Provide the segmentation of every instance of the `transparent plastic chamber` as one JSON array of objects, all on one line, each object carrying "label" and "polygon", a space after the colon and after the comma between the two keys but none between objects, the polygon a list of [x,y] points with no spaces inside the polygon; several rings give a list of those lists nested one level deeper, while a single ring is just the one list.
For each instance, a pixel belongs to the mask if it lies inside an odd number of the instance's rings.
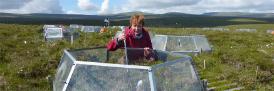
[{"label": "transparent plastic chamber", "polygon": [[81,26],[81,31],[84,32],[100,32],[101,26]]},{"label": "transparent plastic chamber", "polygon": [[184,36],[180,36],[164,35],[155,35],[151,38],[152,44],[154,49],[165,51],[167,51],[175,53],[188,54],[188,53],[197,54],[203,52],[211,52],[211,48],[206,37],[203,35]]},{"label": "transparent plastic chamber", "polygon": [[[212,50],[212,49],[207,39],[204,35],[198,35],[186,36],[182,36],[164,35],[154,35],[151,33],[150,32],[151,37],[150,35],[151,38],[153,49],[159,50],[173,52],[171,53],[189,54],[198,54],[202,52],[211,52]],[[122,31],[117,31],[115,37],[120,36],[118,35],[122,34]]]},{"label": "transparent plastic chamber", "polygon": [[44,39],[45,37],[46,41],[50,41],[62,39],[63,37],[63,29],[58,27],[45,27],[44,30]]},{"label": "transparent plastic chamber", "polygon": [[[143,57],[144,50],[140,48],[128,48],[125,53],[125,49],[118,49],[117,51],[109,52],[104,48],[90,48],[92,49],[65,50],[58,68],[53,85],[53,90],[56,91],[199,91],[203,90],[203,88],[196,71],[193,65],[191,57],[179,54],[172,53],[158,50],[154,50],[156,61],[150,62]],[[128,65],[119,63],[124,61],[128,58]],[[135,58],[139,55],[137,59]]]}]

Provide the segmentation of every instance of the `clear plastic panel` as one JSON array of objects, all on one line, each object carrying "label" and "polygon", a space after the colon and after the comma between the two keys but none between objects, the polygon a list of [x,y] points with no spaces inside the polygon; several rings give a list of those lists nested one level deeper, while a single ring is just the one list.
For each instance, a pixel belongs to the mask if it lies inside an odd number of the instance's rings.
[{"label": "clear plastic panel", "polygon": [[46,37],[49,38],[56,38],[63,37],[62,30],[62,28],[47,28],[45,32],[46,33]]},{"label": "clear plastic panel", "polygon": [[155,65],[153,69],[155,75],[154,75],[157,86],[157,91],[201,91],[202,89],[202,85],[201,85],[190,61],[190,58],[189,60],[183,59],[175,61],[167,62],[165,64],[161,64],[156,66]]},{"label": "clear plastic panel", "polygon": [[118,67],[107,67],[91,65],[76,65],[76,67],[73,74],[66,91],[150,91],[150,87],[148,75],[148,70],[140,69],[116,68]]},{"label": "clear plastic panel", "polygon": [[100,32],[101,28],[101,26],[95,26],[93,27],[95,32]]},{"label": "clear plastic panel", "polygon": [[237,32],[256,32],[258,30],[254,29],[236,29]]},{"label": "clear plastic panel", "polygon": [[131,65],[138,65],[147,66],[155,64],[155,63],[160,62],[161,64],[160,60],[157,60],[157,55],[155,53],[157,52],[154,50],[149,50],[150,54],[149,52],[147,56],[144,50],[144,48],[127,48],[127,50],[123,49],[119,49],[115,51],[109,52],[108,55],[108,61],[109,63],[122,64],[127,64],[127,63]]},{"label": "clear plastic panel", "polygon": [[101,28],[100,26],[82,26],[82,27],[81,31],[86,32],[99,32]]},{"label": "clear plastic panel", "polygon": [[159,61],[160,60],[161,60],[165,62],[168,61],[172,61],[187,57],[189,57],[184,55],[172,53],[164,51],[157,50],[156,53]]},{"label": "clear plastic panel", "polygon": [[76,28],[76,29],[81,27],[81,25],[73,24],[72,24],[68,27],[72,28]]},{"label": "clear plastic panel", "polygon": [[72,56],[78,61],[84,61],[95,62],[106,63],[107,57],[107,52],[106,48],[90,48],[92,49],[87,49],[75,50],[69,51]]},{"label": "clear plastic panel", "polygon": [[[102,48],[103,47],[99,48],[84,49],[78,50],[71,50],[70,52],[71,54],[76,60],[81,61],[97,62],[102,63],[108,63],[121,64],[125,64],[127,63],[135,65],[146,65],[144,66],[151,65],[161,63],[169,60],[170,61],[178,59],[184,57],[181,55],[177,54],[173,54],[171,53],[158,50],[150,50],[148,55],[145,55],[145,52],[143,48],[127,48],[127,51],[124,50],[126,49],[119,49],[115,51],[107,51],[106,48]],[[126,53],[127,55],[128,62],[126,59]],[[154,61],[151,61],[152,60]]]},{"label": "clear plastic panel", "polygon": [[64,86],[70,71],[72,66],[73,66],[73,61],[69,58],[67,54],[64,53],[63,57],[60,64],[59,65],[58,69],[57,70],[57,74],[56,72],[53,88],[54,90],[52,91],[62,91],[62,90]]},{"label": "clear plastic panel", "polygon": [[[75,60],[82,61],[96,62],[103,63],[107,63],[122,64],[126,64],[126,51],[123,49],[119,49],[115,51],[107,51],[107,49],[102,47],[100,47],[98,48],[83,49],[77,50],[71,50],[70,52],[73,57],[77,59]],[[133,64],[135,62],[145,62],[143,61],[144,57],[144,49],[142,48],[129,48],[127,49],[128,59],[129,60],[128,62]]]},{"label": "clear plastic panel", "polygon": [[[188,56],[184,56],[180,54],[176,54],[164,51],[156,50],[151,50],[153,55],[149,55],[156,58],[157,60],[151,62],[150,59],[145,56],[145,52],[143,48],[129,48],[125,51],[124,49],[119,49],[115,51],[109,52],[106,51],[106,48],[91,48],[85,49],[72,50],[68,52],[77,60],[76,65],[69,82],[66,91],[150,91],[151,89],[148,72],[148,68],[136,68],[136,66],[130,68],[126,68],[123,66],[111,66],[104,63],[109,63],[120,64],[121,60],[125,61],[125,54],[129,55],[128,56],[129,66],[138,65],[147,65],[153,67],[154,77],[156,77],[152,79],[156,82],[157,91],[174,91],[195,90],[193,91],[201,90],[200,86],[201,87],[190,60],[192,59]],[[64,55],[57,71],[56,77],[54,83],[54,91],[61,91],[65,84],[65,82],[73,65],[73,61],[69,59],[67,55]],[[92,61],[90,62],[80,63],[80,61]],[[97,63],[90,63],[92,62],[99,62]]]},{"label": "clear plastic panel", "polygon": [[153,48],[154,49],[165,51],[166,47],[167,40],[167,36],[163,35],[157,35],[155,36],[151,39]]},{"label": "clear plastic panel", "polygon": [[54,25],[45,25],[44,24],[43,29],[50,28],[56,28],[58,26]]},{"label": "clear plastic panel", "polygon": [[[147,55],[146,52],[143,48],[127,48],[128,62],[129,64],[138,65],[146,66],[150,66],[163,63],[167,61],[171,61],[176,60],[182,58],[186,57],[185,56],[178,54],[176,54],[172,53],[159,50],[149,50],[149,52]],[[122,62],[121,61],[121,59],[125,61],[126,61],[125,58],[126,60],[125,56],[118,58],[118,63]],[[125,51],[126,50],[122,50],[123,54]]]},{"label": "clear plastic panel", "polygon": [[207,39],[203,36],[196,36],[194,37],[198,48],[198,50],[207,51],[205,52],[211,51],[211,48],[209,44]]},{"label": "clear plastic panel", "polygon": [[186,51],[197,51],[194,41],[193,37],[189,36],[168,36],[167,44],[166,47],[166,51],[183,51],[181,52]]}]

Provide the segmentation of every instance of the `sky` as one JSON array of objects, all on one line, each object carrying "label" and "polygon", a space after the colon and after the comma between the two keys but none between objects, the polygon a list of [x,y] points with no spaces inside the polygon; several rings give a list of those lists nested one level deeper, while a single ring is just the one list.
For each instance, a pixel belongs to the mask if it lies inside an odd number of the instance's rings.
[{"label": "sky", "polygon": [[237,12],[260,13],[274,13],[274,0],[0,0],[0,12],[11,13],[19,13],[23,14],[36,13],[61,14],[73,14],[96,15],[115,14],[119,13],[137,11],[160,14],[170,12],[177,12],[193,14],[201,14],[211,12]]}]

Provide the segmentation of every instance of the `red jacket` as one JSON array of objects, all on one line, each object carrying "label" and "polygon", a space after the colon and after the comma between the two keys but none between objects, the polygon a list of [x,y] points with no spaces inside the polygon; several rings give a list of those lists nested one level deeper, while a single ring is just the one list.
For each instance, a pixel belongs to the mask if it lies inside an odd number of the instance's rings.
[{"label": "red jacket", "polygon": [[[134,34],[134,30],[130,29],[132,28],[127,27],[125,30],[126,44],[127,48],[141,48],[150,47],[148,48],[152,49],[152,45],[150,37],[148,32],[143,28],[142,29],[142,36],[143,34],[142,38],[138,39],[135,39],[134,36],[135,36]],[[108,45],[107,46],[107,50],[110,51],[114,51],[119,48],[123,48],[124,47],[124,43],[123,42],[118,44],[117,38],[112,39],[114,40],[109,41]]]}]

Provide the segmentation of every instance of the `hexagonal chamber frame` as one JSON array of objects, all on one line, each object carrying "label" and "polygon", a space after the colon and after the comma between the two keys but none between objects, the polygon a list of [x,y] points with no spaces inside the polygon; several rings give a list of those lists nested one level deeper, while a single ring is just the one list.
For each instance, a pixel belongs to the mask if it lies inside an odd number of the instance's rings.
[{"label": "hexagonal chamber frame", "polygon": [[[203,90],[201,82],[193,65],[191,57],[187,56],[158,50],[154,50],[155,58],[157,58],[157,61],[149,62],[146,59],[142,58],[144,50],[141,48],[128,48],[126,52],[128,57],[129,65],[125,64],[117,64],[125,59],[124,53],[125,49],[120,49],[116,51],[112,52],[108,52],[105,48],[91,48],[89,49],[64,50],[64,54],[58,67],[54,82],[53,83],[53,91],[186,91],[199,91]],[[136,59],[137,56],[140,59]]]}]

